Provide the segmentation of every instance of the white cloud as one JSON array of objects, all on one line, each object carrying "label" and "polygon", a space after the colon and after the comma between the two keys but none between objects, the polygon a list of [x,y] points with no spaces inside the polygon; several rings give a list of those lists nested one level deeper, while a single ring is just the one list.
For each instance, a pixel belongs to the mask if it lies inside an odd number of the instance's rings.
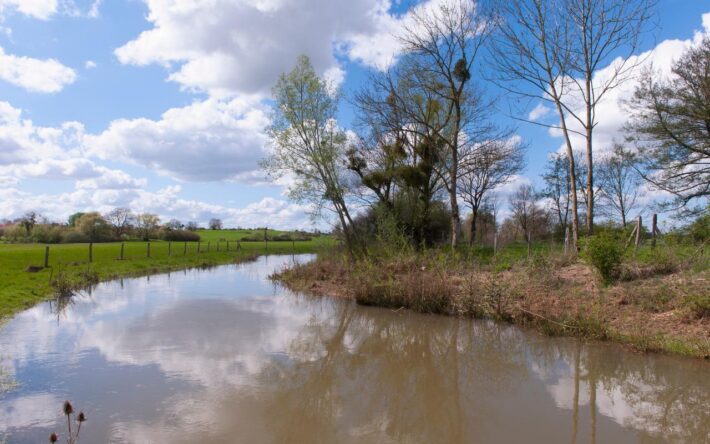
[{"label": "white cloud", "polygon": [[553,111],[548,107],[543,104],[544,103],[539,103],[529,112],[528,116],[528,120],[533,121],[537,121],[550,114]]},{"label": "white cloud", "polygon": [[[169,79],[179,83],[187,90],[207,91],[214,96],[240,94],[266,94],[279,74],[292,68],[299,53],[308,55],[317,71],[334,73],[338,65],[333,53],[335,49],[352,60],[359,61],[370,66],[387,66],[401,49],[393,35],[410,17],[406,14],[398,16],[390,12],[391,0],[304,0],[297,2],[277,0],[256,2],[221,0],[198,1],[192,0],[145,0],[149,10],[147,19],[154,26],[116,50],[117,57],[123,63],[141,65],[156,63],[164,65],[170,72]],[[421,7],[431,7],[437,4],[437,0],[429,0]]]},{"label": "white cloud", "polygon": [[[634,76],[617,87],[608,91],[596,107],[597,123],[594,130],[594,137],[595,153],[602,156],[611,148],[615,140],[623,140],[625,134],[624,127],[631,115],[625,104],[631,99],[639,81]],[[673,64],[691,47],[699,44],[704,36],[710,36],[710,12],[702,15],[703,31],[696,31],[692,39],[684,40],[671,39],[662,41],[652,49],[637,55],[631,56],[627,62],[627,66],[638,65],[636,73],[641,73],[645,68],[652,67],[662,77],[668,76],[671,72]],[[593,80],[597,85],[603,85],[614,73],[614,66],[621,61],[617,59],[613,61],[606,67],[595,72]],[[571,139],[575,150],[583,150],[585,146],[585,139],[580,134],[571,134]],[[570,117],[567,121],[569,128],[583,133],[582,125]],[[578,99],[579,105],[573,107],[579,115],[583,115],[582,102]],[[561,132],[556,129],[551,129],[550,134],[557,137],[561,137]],[[572,103],[574,98],[567,99]],[[560,151],[565,151],[563,146]]]},{"label": "white cloud", "polygon": [[58,11],[59,4],[58,0],[0,0],[0,16],[10,10],[15,10],[20,13],[30,16],[37,19],[46,20],[48,19]]},{"label": "white cloud", "polygon": [[74,82],[76,78],[76,74],[74,70],[65,66],[55,59],[47,59],[43,60],[27,57],[8,54],[0,47],[0,78],[12,84],[20,87],[32,92],[49,93],[54,93],[62,90],[65,86]]},{"label": "white cloud", "polygon": [[240,98],[226,101],[211,99],[194,103],[186,107],[170,109],[163,114],[160,120],[140,119],[112,121],[108,129],[96,136],[86,136],[85,141],[90,153],[104,159],[119,160],[139,165],[182,180],[201,181],[235,180],[251,177],[258,169],[258,161],[264,156],[266,139],[262,131],[268,123],[266,108],[256,99]]},{"label": "white cloud", "polygon": [[85,63],[85,69],[93,69],[97,67],[97,63],[91,60],[87,60]]}]

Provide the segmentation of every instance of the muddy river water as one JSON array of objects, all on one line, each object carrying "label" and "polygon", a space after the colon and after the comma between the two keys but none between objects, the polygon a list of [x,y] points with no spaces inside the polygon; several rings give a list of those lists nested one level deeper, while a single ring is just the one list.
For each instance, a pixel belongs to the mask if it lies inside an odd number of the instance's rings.
[{"label": "muddy river water", "polygon": [[64,434],[67,427],[60,408],[66,398],[89,416],[81,431],[80,443],[512,443],[601,443],[710,442],[710,362],[700,360],[634,353],[615,345],[546,337],[515,327],[491,322],[426,315],[361,306],[348,301],[295,294],[269,281],[268,275],[296,260],[309,260],[309,256],[262,256],[256,262],[108,282],[73,298],[70,303],[47,302],[19,314],[0,328],[0,443],[44,443],[52,430]]}]

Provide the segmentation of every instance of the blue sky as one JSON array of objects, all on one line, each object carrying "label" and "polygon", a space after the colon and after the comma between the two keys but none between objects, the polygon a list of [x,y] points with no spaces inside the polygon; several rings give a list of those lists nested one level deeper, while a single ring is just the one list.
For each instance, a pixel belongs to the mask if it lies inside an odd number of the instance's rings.
[{"label": "blue sky", "polygon": [[[407,11],[419,2],[394,2],[383,0],[212,0],[208,1],[182,0],[0,0],[0,219],[17,217],[29,210],[37,210],[54,220],[64,220],[71,212],[92,210],[107,211],[116,206],[129,206],[137,211],[155,211],[164,218],[204,221],[216,215],[232,226],[310,227],[305,207],[286,200],[283,186],[265,180],[256,163],[265,154],[263,128],[268,122],[269,88],[280,73],[290,68],[300,53],[309,55],[319,73],[340,81],[346,95],[359,88],[370,70],[381,68],[396,57],[398,49],[392,33],[407,20]],[[710,29],[710,2],[697,0],[660,0],[659,5],[659,28],[645,39],[640,52],[653,50],[647,59],[663,71],[689,45]],[[516,124],[518,134],[528,142],[527,169],[510,187],[522,181],[537,183],[548,153],[559,149],[561,142],[546,129],[528,124]],[[598,140],[603,144],[617,137],[624,120],[620,102],[633,87],[633,80],[605,105]],[[497,120],[503,125],[514,123],[506,116],[512,99],[489,85],[484,85],[498,100]],[[348,128],[353,114],[344,101],[339,115],[340,124]]]}]

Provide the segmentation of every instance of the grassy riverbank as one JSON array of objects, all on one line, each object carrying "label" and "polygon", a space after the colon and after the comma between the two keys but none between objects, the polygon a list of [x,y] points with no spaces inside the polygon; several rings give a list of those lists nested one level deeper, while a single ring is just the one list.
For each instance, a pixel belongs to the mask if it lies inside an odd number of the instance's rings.
[{"label": "grassy riverbank", "polygon": [[530,260],[523,254],[521,246],[513,246],[494,256],[490,250],[467,251],[454,253],[438,251],[393,255],[371,255],[369,259],[352,263],[343,255],[336,253],[321,254],[316,261],[285,270],[273,276],[293,289],[318,294],[352,298],[363,304],[398,309],[402,307],[421,312],[495,319],[534,328],[549,335],[562,335],[620,342],[642,351],[662,351],[697,357],[710,358],[710,255],[695,248],[673,247],[643,248],[636,256],[625,258],[618,281],[604,286],[592,268],[579,259],[574,259],[548,247],[540,246]]},{"label": "grassy riverbank", "polygon": [[121,277],[136,276],[182,269],[216,265],[242,261],[260,254],[310,253],[333,244],[332,238],[320,235],[308,241],[284,242],[240,242],[238,251],[236,242],[231,241],[227,252],[227,243],[219,241],[201,242],[198,253],[198,242],[173,242],[155,241],[150,243],[150,257],[148,257],[148,244],[144,242],[125,242],[124,247],[124,260],[120,260],[121,243],[106,243],[94,244],[92,248],[92,262],[89,264],[89,244],[64,244],[50,245],[49,267],[44,268],[45,244],[0,244],[0,319],[10,316],[17,312],[55,295],[57,289],[49,282],[53,280],[58,285],[76,288],[89,284]]}]

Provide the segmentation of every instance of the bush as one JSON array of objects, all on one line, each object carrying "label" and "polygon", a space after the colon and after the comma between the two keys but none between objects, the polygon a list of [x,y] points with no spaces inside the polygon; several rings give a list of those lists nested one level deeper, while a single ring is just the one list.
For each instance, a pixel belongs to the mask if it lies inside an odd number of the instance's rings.
[{"label": "bush", "polygon": [[27,237],[27,233],[25,229],[19,225],[13,225],[4,229],[4,234],[7,240],[13,242],[20,242],[25,241]]},{"label": "bush", "polygon": [[618,275],[623,255],[623,249],[619,240],[611,234],[606,231],[601,233],[587,238],[583,252],[583,256],[597,271],[605,284],[611,283]]},{"label": "bush", "polygon": [[70,230],[63,234],[61,242],[64,243],[84,243],[89,242],[89,238],[82,233],[78,232],[74,230]]},{"label": "bush", "polygon": [[110,240],[112,235],[110,226],[106,220],[97,212],[83,214],[76,222],[76,229],[93,242],[101,242]]},{"label": "bush", "polygon": [[32,232],[32,240],[39,243],[45,243],[52,244],[61,242],[64,229],[60,226],[44,225],[36,225]]},{"label": "bush", "polygon": [[707,242],[710,238],[710,214],[705,214],[694,221],[689,227],[689,232],[690,238],[694,241],[698,243]]},{"label": "bush", "polygon": [[200,235],[194,232],[187,230],[162,230],[160,234],[161,239],[168,241],[194,242],[199,241],[200,239]]},{"label": "bush", "polygon": [[704,294],[706,295],[695,295],[687,296],[684,300],[684,305],[690,309],[693,318],[698,319],[706,318],[710,317],[710,295]]}]

